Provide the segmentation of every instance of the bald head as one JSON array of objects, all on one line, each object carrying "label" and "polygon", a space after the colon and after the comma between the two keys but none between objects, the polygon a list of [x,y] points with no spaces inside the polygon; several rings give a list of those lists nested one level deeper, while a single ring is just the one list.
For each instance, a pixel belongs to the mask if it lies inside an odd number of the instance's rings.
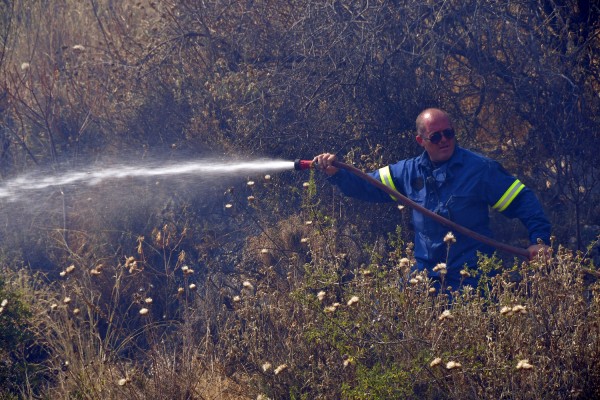
[{"label": "bald head", "polygon": [[427,133],[427,126],[434,122],[438,123],[443,122],[447,123],[450,126],[452,126],[451,120],[449,114],[441,109],[435,108],[428,108],[421,112],[417,117],[416,122],[417,134],[420,135]]}]

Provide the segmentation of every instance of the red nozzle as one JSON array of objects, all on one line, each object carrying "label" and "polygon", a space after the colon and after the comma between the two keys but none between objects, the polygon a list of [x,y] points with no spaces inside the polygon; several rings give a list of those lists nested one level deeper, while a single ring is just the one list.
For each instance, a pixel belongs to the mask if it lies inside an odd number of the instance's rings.
[{"label": "red nozzle", "polygon": [[302,160],[298,159],[294,161],[294,169],[297,170],[304,170],[309,169],[312,167],[313,161],[311,160]]}]

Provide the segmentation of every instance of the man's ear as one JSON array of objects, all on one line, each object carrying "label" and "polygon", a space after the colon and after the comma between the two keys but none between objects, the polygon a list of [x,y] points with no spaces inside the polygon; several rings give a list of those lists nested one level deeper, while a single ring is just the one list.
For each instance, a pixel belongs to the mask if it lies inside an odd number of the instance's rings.
[{"label": "man's ear", "polygon": [[423,143],[424,139],[420,136],[422,135],[416,135],[416,140],[419,145],[423,146]]}]

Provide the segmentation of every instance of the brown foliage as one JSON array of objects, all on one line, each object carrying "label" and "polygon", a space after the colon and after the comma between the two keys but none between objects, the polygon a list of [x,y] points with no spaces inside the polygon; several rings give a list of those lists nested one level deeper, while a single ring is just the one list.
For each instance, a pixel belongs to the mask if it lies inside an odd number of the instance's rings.
[{"label": "brown foliage", "polygon": [[[372,169],[418,153],[413,137],[415,115],[426,106],[440,106],[454,115],[460,142],[496,158],[539,194],[554,225],[560,251],[549,264],[532,264],[518,286],[496,279],[489,299],[476,292],[456,294],[450,317],[438,320],[447,306],[442,296],[430,296],[426,276],[419,279],[400,267],[402,258],[409,258],[407,213],[340,199],[324,181],[311,179],[306,188],[298,188],[306,177],[286,172],[250,188],[230,179],[140,182],[125,181],[89,188],[67,186],[29,195],[19,204],[2,203],[2,261],[12,265],[28,264],[60,282],[35,299],[40,332],[46,332],[53,357],[48,366],[54,372],[68,359],[72,369],[52,382],[52,393],[93,397],[187,397],[208,394],[195,383],[229,376],[227,385],[278,397],[362,398],[371,390],[381,396],[480,397],[590,397],[598,384],[597,308],[595,286],[581,280],[581,267],[593,270],[595,266],[566,248],[583,250],[590,242],[589,257],[597,256],[598,209],[599,19],[599,6],[586,2],[405,1],[333,2],[259,0],[250,2],[212,1],[129,2],[60,0],[0,2],[0,175],[7,181],[35,169],[29,180],[83,165],[98,168],[118,162],[170,161],[224,154],[226,158],[306,158],[331,150],[361,169]],[[499,237],[514,243],[523,234],[504,220],[498,224]],[[137,313],[150,291],[154,300],[147,319]],[[528,312],[506,316],[501,307],[524,306]],[[392,245],[383,238],[398,225],[403,228]],[[77,269],[62,280],[58,273],[72,264]],[[57,302],[60,314],[47,314],[50,302]],[[461,368],[445,369],[449,361],[461,363]],[[69,306],[61,303],[65,295],[73,298]],[[429,366],[439,356],[442,366]],[[175,380],[178,371],[188,379]]]}]

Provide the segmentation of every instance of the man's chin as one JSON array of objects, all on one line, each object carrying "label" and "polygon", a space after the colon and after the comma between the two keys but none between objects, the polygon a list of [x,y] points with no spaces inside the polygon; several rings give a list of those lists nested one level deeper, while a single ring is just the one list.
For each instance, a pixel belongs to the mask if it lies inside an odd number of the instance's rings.
[{"label": "man's chin", "polygon": [[437,155],[433,161],[436,162],[444,162],[450,159],[453,153],[453,149],[449,147],[450,148],[442,149],[438,149],[440,150]]}]

